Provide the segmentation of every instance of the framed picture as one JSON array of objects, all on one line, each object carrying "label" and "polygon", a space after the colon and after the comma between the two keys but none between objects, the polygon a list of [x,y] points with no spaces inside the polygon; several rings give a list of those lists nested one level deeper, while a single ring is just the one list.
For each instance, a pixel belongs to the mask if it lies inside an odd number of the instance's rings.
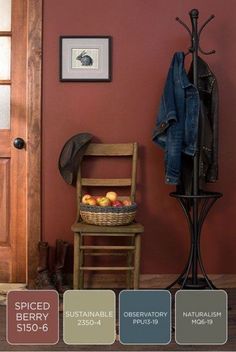
[{"label": "framed picture", "polygon": [[60,81],[95,81],[97,82],[102,81],[111,81],[111,37],[107,36],[60,36]]}]

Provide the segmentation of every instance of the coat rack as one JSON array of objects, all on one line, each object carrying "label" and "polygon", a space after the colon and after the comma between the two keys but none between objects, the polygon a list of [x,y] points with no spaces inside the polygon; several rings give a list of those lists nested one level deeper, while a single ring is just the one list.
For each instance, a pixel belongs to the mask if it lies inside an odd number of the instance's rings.
[{"label": "coat rack", "polygon": [[[188,259],[184,269],[175,281],[166,288],[169,289],[177,283],[180,284],[182,289],[205,289],[203,288],[217,289],[207,275],[202,260],[200,246],[200,241],[202,226],[211,208],[218,198],[222,197],[222,193],[202,191],[199,190],[199,149],[198,147],[193,159],[193,191],[191,195],[178,194],[177,192],[170,193],[170,196],[176,198],[182,208],[188,223],[190,236],[191,236],[191,245]],[[198,89],[198,67],[197,62],[199,52],[207,56],[216,52],[214,50],[206,52],[201,49],[199,42],[202,31],[205,27],[215,16],[211,15],[198,31],[198,20],[199,12],[197,9],[193,9],[189,12],[192,28],[192,32],[190,29],[184,22],[177,17],[176,20],[186,29],[190,36],[191,40],[191,46],[187,52],[192,54],[193,64],[193,83]],[[198,275],[199,270],[203,276]],[[191,207],[189,207],[189,201],[191,201]],[[198,141],[200,136],[198,132]]]}]

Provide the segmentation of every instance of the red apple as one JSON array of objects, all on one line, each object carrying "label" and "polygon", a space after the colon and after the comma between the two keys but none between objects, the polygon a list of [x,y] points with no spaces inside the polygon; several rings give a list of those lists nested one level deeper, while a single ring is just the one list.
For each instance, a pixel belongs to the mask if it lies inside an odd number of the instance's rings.
[{"label": "red apple", "polygon": [[91,195],[87,194],[85,194],[82,198],[82,203],[85,204],[89,204],[87,202],[90,197],[91,199]]},{"label": "red apple", "polygon": [[92,205],[97,205],[96,199],[94,197],[90,197],[87,201],[87,203],[85,204]]},{"label": "red apple", "polygon": [[113,202],[117,200],[117,196],[118,196],[116,192],[111,191],[106,193],[106,198],[107,198],[111,201]]},{"label": "red apple", "polygon": [[99,206],[104,206],[102,207],[110,206],[111,205],[111,201],[106,197],[102,197],[99,201],[99,203],[98,201]]},{"label": "red apple", "polygon": [[116,200],[112,202],[112,206],[115,207],[123,207],[123,203],[121,201],[117,200]]},{"label": "red apple", "polygon": [[129,199],[125,199],[124,201],[123,199],[123,204],[124,206],[128,206],[132,205],[132,201]]}]

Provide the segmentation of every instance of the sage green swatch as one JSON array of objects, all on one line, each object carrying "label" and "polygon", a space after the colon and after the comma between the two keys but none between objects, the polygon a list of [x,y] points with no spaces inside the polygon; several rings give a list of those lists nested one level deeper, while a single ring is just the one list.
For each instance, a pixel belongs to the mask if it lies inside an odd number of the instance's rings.
[{"label": "sage green swatch", "polygon": [[113,344],[116,336],[115,329],[115,293],[111,290],[69,290],[64,293],[63,300],[63,339],[65,343],[73,345],[76,344]]}]

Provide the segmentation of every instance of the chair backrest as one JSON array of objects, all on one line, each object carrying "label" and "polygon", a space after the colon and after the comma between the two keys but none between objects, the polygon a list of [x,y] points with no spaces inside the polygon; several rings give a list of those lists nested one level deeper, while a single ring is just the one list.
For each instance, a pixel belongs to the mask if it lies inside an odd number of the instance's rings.
[{"label": "chair backrest", "polygon": [[131,174],[130,178],[84,178],[81,174],[81,166],[79,169],[77,177],[77,182],[76,186],[77,192],[77,221],[79,221],[80,215],[80,205],[82,194],[82,186],[90,186],[97,187],[101,186],[114,187],[130,187],[130,197],[133,202],[135,200],[136,186],[137,163],[137,159],[138,147],[137,143],[108,144],[98,143],[91,143],[87,148],[84,157],[89,156],[96,157],[123,157],[125,156],[130,157],[132,164],[131,170]]}]

